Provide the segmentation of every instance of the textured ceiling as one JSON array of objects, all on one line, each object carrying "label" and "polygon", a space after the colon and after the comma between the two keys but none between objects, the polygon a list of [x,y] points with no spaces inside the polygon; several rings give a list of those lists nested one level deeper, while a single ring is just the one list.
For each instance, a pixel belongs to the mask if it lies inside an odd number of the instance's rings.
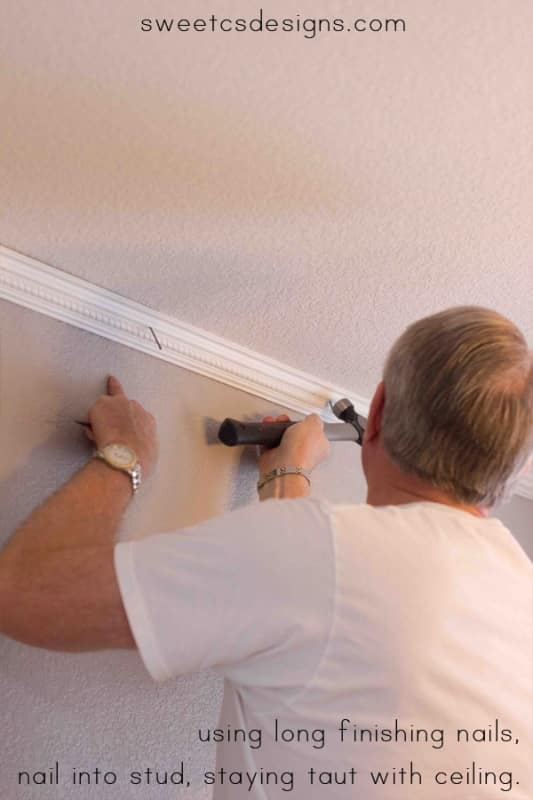
[{"label": "textured ceiling", "polygon": [[312,40],[296,33],[141,33],[141,17],[256,16],[261,4],[229,0],[166,2],[56,0],[52,3],[5,0],[2,5],[2,147],[0,240],[3,244],[364,395],[372,393],[390,342],[414,319],[455,303],[490,305],[511,317],[533,343],[533,49],[533,3],[529,0],[458,0],[354,3],[308,0],[263,3],[265,15],[283,17],[404,17],[406,33],[323,33]]}]

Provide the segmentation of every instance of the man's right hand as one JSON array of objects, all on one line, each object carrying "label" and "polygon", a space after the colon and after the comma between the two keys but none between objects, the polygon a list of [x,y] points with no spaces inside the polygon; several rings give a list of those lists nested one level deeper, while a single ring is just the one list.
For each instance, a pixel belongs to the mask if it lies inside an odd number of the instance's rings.
[{"label": "man's right hand", "polygon": [[127,445],[134,450],[141,464],[144,476],[148,476],[155,468],[158,456],[158,447],[156,423],[155,418],[138,402],[127,397],[121,384],[115,376],[108,376],[108,393],[100,397],[91,408],[88,414],[92,429],[87,429],[87,435],[96,445],[100,449],[111,443],[119,443]]},{"label": "man's right hand", "polygon": [[[301,421],[287,428],[283,434],[280,444],[274,448],[261,447],[258,464],[260,474],[268,472],[274,468],[285,465],[300,466],[309,471],[313,470],[318,464],[329,456],[331,448],[330,443],[324,433],[324,423],[318,414],[314,413],[308,415]],[[264,417],[262,422],[273,422],[290,421],[288,415],[282,414],[275,419],[271,416]]]}]

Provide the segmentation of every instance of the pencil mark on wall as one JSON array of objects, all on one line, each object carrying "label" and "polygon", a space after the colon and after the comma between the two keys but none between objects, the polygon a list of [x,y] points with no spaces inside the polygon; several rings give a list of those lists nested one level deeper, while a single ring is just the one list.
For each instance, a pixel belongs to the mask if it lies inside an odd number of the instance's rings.
[{"label": "pencil mark on wall", "polygon": [[161,350],[163,349],[159,340],[154,330],[151,326],[148,326],[159,349]]}]

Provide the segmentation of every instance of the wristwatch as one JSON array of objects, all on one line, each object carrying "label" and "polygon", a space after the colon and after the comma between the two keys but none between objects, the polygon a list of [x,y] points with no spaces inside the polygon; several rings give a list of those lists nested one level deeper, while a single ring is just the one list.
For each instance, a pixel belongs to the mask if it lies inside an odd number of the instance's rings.
[{"label": "wristwatch", "polygon": [[126,472],[131,477],[132,489],[135,494],[141,483],[141,465],[134,450],[126,445],[118,443],[111,443],[100,449],[96,449],[93,454],[93,457],[101,459],[111,467],[118,470]]}]

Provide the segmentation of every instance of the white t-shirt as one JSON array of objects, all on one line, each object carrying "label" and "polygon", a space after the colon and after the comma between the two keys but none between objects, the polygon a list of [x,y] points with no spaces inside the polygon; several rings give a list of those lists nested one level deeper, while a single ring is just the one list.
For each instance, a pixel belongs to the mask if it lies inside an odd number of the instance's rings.
[{"label": "white t-shirt", "polygon": [[394,506],[332,505],[322,499],[308,497],[258,502],[195,526],[115,545],[115,567],[126,612],[144,664],[156,681],[211,667],[224,676],[224,694],[220,717],[216,767],[207,771],[205,782],[213,786],[216,800],[281,798],[391,800],[486,800],[508,796],[518,800],[533,798],[533,564],[505,526],[496,518],[479,518],[459,509],[427,501]]}]

